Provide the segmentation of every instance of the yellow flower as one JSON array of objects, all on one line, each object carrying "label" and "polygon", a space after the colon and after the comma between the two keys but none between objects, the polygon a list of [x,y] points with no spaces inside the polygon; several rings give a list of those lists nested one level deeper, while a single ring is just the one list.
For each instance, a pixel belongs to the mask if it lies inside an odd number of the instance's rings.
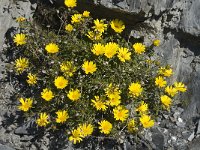
[{"label": "yellow flower", "polygon": [[22,105],[18,106],[19,109],[26,112],[27,111],[32,107],[33,100],[30,98],[25,98],[27,99],[20,98],[20,100],[19,100],[21,104]]},{"label": "yellow flower", "polygon": [[113,106],[118,106],[121,102],[120,98],[121,100],[120,92],[121,94],[121,92],[118,87],[112,85],[112,83],[110,84],[109,85],[105,90],[106,94],[109,99],[109,101],[107,103],[108,105]]},{"label": "yellow flower", "polygon": [[71,19],[71,23],[74,24],[75,23],[79,23],[83,20],[82,15],[83,14],[76,14],[72,15]]},{"label": "yellow flower", "polygon": [[133,47],[135,51],[135,53],[140,54],[144,53],[146,48],[144,47],[146,46],[141,43],[135,43],[133,46]]},{"label": "yellow flower", "polygon": [[148,109],[148,104],[143,101],[142,101],[140,105],[136,110],[137,111],[138,111],[142,114],[146,112]]},{"label": "yellow flower", "polygon": [[168,110],[171,104],[171,98],[166,95],[161,95],[160,99],[163,105],[164,105]]},{"label": "yellow flower", "polygon": [[163,73],[164,76],[166,77],[170,77],[173,73],[172,69],[170,67],[169,69],[165,69]]},{"label": "yellow flower", "polygon": [[87,74],[91,73],[92,74],[96,71],[97,67],[96,69],[96,64],[92,61],[84,61],[83,66],[82,64],[82,68],[85,72]]},{"label": "yellow flower", "polygon": [[71,89],[67,95],[70,100],[75,101],[79,99],[80,99],[81,95],[80,91],[77,89],[73,90],[75,89]]},{"label": "yellow flower", "polygon": [[126,60],[130,60],[131,59],[130,54],[131,56],[131,52],[129,52],[127,48],[119,48],[118,55],[118,59],[119,57],[120,61],[125,62]]},{"label": "yellow flower", "polygon": [[56,121],[58,123],[62,123],[66,122],[66,121],[69,117],[69,116],[66,110],[62,111],[60,110],[56,112],[57,116]]},{"label": "yellow flower", "polygon": [[153,41],[153,45],[155,46],[159,46],[160,44],[160,40],[157,39]]},{"label": "yellow flower", "polygon": [[44,126],[45,127],[48,123],[49,125],[48,116],[46,113],[40,113],[40,117],[36,120],[37,125],[40,126]]},{"label": "yellow flower", "polygon": [[64,75],[68,77],[69,75],[71,78],[71,75],[72,77],[75,71],[76,71],[76,67],[74,66],[73,62],[67,61],[62,63],[61,63],[60,67],[61,71],[65,74]]},{"label": "yellow flower", "polygon": [[154,126],[154,120],[151,120],[151,117],[147,115],[142,115],[140,118],[140,122],[141,122],[144,128],[149,128],[153,126]]},{"label": "yellow flower", "polygon": [[132,83],[129,87],[129,92],[133,97],[137,97],[140,96],[143,90],[143,87],[142,89],[141,84],[137,83]]},{"label": "yellow flower", "polygon": [[98,56],[99,55],[103,55],[104,53],[104,45],[103,45],[99,43],[95,44],[94,43],[92,50],[91,50],[94,54]]},{"label": "yellow flower", "polygon": [[83,13],[83,17],[89,17],[90,16],[90,12],[88,11],[84,11]]},{"label": "yellow flower", "polygon": [[57,53],[59,50],[59,48],[57,44],[53,43],[50,43],[46,45],[45,50],[49,53]]},{"label": "yellow flower", "polygon": [[187,90],[187,89],[183,83],[181,82],[175,82],[174,85],[177,91],[184,92],[188,91]]},{"label": "yellow flower", "polygon": [[88,31],[88,34],[86,36],[90,39],[94,41],[96,41],[102,39],[102,33],[98,32]]},{"label": "yellow flower", "polygon": [[117,52],[119,48],[119,45],[118,44],[113,42],[110,42],[106,44],[105,47],[105,54],[104,55],[108,58],[112,58]]},{"label": "yellow flower", "polygon": [[54,98],[54,97],[53,93],[50,89],[46,88],[42,90],[44,91],[41,92],[41,96],[44,100],[49,101]]},{"label": "yellow flower", "polygon": [[166,69],[168,68],[161,67],[158,71],[159,74],[165,76],[166,77],[170,77],[173,73],[172,69],[170,68]]},{"label": "yellow flower", "polygon": [[159,76],[160,77],[157,77],[155,81],[155,85],[161,88],[166,86],[167,82],[165,81],[163,77]]},{"label": "yellow flower", "polygon": [[97,123],[100,125],[99,128],[101,133],[108,134],[111,132],[112,128],[112,124],[109,122],[105,120],[102,121]]},{"label": "yellow flower", "polygon": [[81,125],[78,127],[78,131],[79,130],[82,137],[86,137],[92,134],[93,133],[93,129],[94,129],[92,125],[93,124],[87,124],[85,123]]},{"label": "yellow flower", "polygon": [[121,20],[115,19],[116,20],[111,21],[110,26],[111,24],[111,27],[116,33],[120,33],[125,29],[125,25],[124,24]]},{"label": "yellow flower", "polygon": [[29,62],[27,58],[22,58],[20,57],[19,59],[15,60],[15,68],[17,72],[21,74],[27,67],[28,69]]},{"label": "yellow flower", "polygon": [[73,141],[73,144],[79,143],[83,140],[82,139],[81,133],[79,129],[75,129],[72,131],[72,135],[69,137],[69,141]]},{"label": "yellow flower", "polygon": [[95,26],[91,27],[95,29],[94,30],[99,32],[102,33],[106,30],[107,26],[108,25],[103,23],[105,22],[102,20],[97,19],[95,20],[94,21]]},{"label": "yellow flower", "polygon": [[19,45],[23,45],[26,44],[26,35],[22,33],[18,34],[17,33],[14,37],[14,42],[15,42],[17,46]]},{"label": "yellow flower", "polygon": [[77,0],[65,0],[64,2],[67,7],[71,7],[72,8],[77,6]]},{"label": "yellow flower", "polygon": [[126,120],[129,114],[128,115],[128,110],[127,109],[123,109],[121,106],[117,106],[117,107],[113,109],[114,118],[117,120],[119,120],[123,122]]},{"label": "yellow flower", "polygon": [[17,18],[16,19],[17,22],[22,22],[26,20],[26,18],[21,16]]},{"label": "yellow flower", "polygon": [[136,120],[132,119],[128,122],[128,126],[127,127],[129,132],[131,132],[131,133],[135,131],[136,129],[135,125],[135,121]]},{"label": "yellow flower", "polygon": [[71,32],[73,30],[73,26],[71,24],[67,24],[65,27],[65,30],[69,32]]},{"label": "yellow flower", "polygon": [[100,110],[105,111],[107,108],[106,103],[102,101],[99,97],[100,96],[95,96],[95,100],[91,100],[93,104],[94,107],[98,110]]},{"label": "yellow flower", "polygon": [[62,76],[57,76],[59,77],[55,78],[54,83],[58,90],[59,89],[64,89],[68,84],[68,80],[66,79]]},{"label": "yellow flower", "polygon": [[38,79],[36,75],[31,73],[28,73],[28,77],[27,75],[28,79],[26,80],[29,85],[33,85],[37,83],[37,79]]},{"label": "yellow flower", "polygon": [[108,98],[109,101],[107,103],[108,105],[113,106],[118,106],[121,102],[120,98],[121,100],[120,92],[116,91],[118,92],[115,92],[109,95],[108,97],[109,99]]},{"label": "yellow flower", "polygon": [[165,88],[165,92],[171,96],[172,97],[174,97],[177,93],[178,92],[176,88],[173,88],[172,86],[168,86]]}]

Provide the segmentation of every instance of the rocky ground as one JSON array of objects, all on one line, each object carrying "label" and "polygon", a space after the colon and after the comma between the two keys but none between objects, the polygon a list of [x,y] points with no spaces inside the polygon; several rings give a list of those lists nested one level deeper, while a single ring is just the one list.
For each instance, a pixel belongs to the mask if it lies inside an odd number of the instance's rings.
[{"label": "rocky ground", "polygon": [[[24,14],[28,18],[34,15],[40,15],[43,10],[43,6],[40,0],[36,1],[32,0],[1,0],[0,10],[2,15],[0,17],[0,73],[0,135],[0,150],[11,150],[16,149],[23,150],[45,150],[50,149],[54,150],[59,149],[67,150],[76,149],[100,149],[139,150],[151,149],[160,150],[189,150],[199,150],[200,142],[200,88],[200,60],[199,56],[200,52],[200,0],[175,0],[169,1],[149,0],[142,2],[139,0],[99,0],[93,2],[89,0],[82,1],[78,8],[80,10],[87,9],[93,14],[99,17],[114,18],[116,17],[123,20],[126,24],[128,29],[124,36],[130,39],[133,37],[144,40],[146,46],[155,38],[163,39],[161,47],[157,48],[156,52],[160,59],[165,63],[171,64],[174,69],[174,75],[172,81],[176,80],[183,81],[188,87],[188,91],[185,95],[180,95],[177,99],[169,114],[162,114],[158,119],[156,126],[149,130],[144,131],[138,139],[138,143],[133,135],[126,136],[119,141],[108,139],[96,138],[92,137],[81,144],[74,147],[67,140],[66,135],[60,136],[63,131],[51,133],[37,129],[33,121],[23,119],[24,115],[17,111],[16,105],[15,94],[19,91],[17,79],[13,78],[12,71],[10,69],[10,53],[4,53],[3,49],[7,46],[4,44],[4,37],[9,38],[11,32],[17,25],[13,19]],[[49,8],[53,6],[59,7],[64,2],[61,0],[51,0],[45,1]]]}]

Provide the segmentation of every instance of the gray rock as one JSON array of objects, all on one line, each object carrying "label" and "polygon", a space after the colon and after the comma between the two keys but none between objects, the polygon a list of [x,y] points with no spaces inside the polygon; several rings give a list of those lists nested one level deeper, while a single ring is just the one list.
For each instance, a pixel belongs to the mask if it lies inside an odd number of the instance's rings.
[{"label": "gray rock", "polygon": [[21,126],[15,129],[14,133],[17,135],[33,135],[38,131],[37,126],[34,119],[33,119],[31,120],[30,120],[25,123]]},{"label": "gray rock", "polygon": [[164,148],[164,136],[159,130],[155,128],[154,130],[154,128],[150,131],[152,131],[152,141],[156,147],[156,150],[163,150]]},{"label": "gray rock", "polygon": [[0,150],[16,150],[12,148],[5,145],[0,144]]},{"label": "gray rock", "polygon": [[199,119],[197,130],[196,134],[200,134],[200,121]]},{"label": "gray rock", "polygon": [[188,141],[192,141],[193,140],[195,136],[195,132],[194,132],[189,136]]},{"label": "gray rock", "polygon": [[192,143],[189,144],[189,149],[192,150],[199,150],[200,146],[200,138],[195,139]]}]

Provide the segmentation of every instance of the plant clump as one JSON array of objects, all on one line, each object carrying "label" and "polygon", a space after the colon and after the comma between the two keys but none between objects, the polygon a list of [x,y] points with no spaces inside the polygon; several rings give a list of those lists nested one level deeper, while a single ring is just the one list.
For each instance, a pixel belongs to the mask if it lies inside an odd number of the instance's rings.
[{"label": "plant clump", "polygon": [[18,99],[20,103],[18,108],[25,113],[31,118],[37,118],[35,121],[39,127],[46,129],[53,129],[56,125],[56,129],[62,128],[66,129],[70,141],[75,144],[92,135],[101,136],[119,137],[121,133],[136,134],[145,128],[149,128],[155,125],[157,116],[164,111],[170,111],[170,107],[173,103],[173,98],[180,92],[185,92],[187,89],[183,82],[170,83],[170,78],[173,74],[172,68],[168,65],[162,67],[159,62],[151,57],[155,46],[160,46],[160,39],[152,40],[152,44],[149,48],[143,43],[139,42],[133,43],[125,40],[121,35],[126,28],[124,22],[118,19],[109,20],[103,19],[93,19],[89,11],[85,11],[81,13],[73,9],[77,4],[76,0],[65,0],[66,7],[63,13],[62,23],[59,31],[38,28],[35,24],[27,19],[20,18],[16,20],[20,23],[19,29],[13,37],[13,45],[17,52],[15,56],[14,68],[17,75],[22,76],[25,81],[24,85],[28,87],[26,91],[18,94]]}]

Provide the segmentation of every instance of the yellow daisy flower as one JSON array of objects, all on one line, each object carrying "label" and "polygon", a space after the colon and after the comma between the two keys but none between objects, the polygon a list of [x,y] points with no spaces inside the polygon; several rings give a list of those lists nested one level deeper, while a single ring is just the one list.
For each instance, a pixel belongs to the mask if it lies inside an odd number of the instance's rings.
[{"label": "yellow daisy flower", "polygon": [[115,92],[109,95],[108,98],[107,105],[114,106],[118,106],[121,102],[120,98],[121,100],[120,92],[116,91],[118,92]]},{"label": "yellow daisy flower", "polygon": [[54,83],[58,90],[59,89],[64,89],[68,84],[68,80],[66,79],[62,76],[59,76],[55,78]]},{"label": "yellow daisy flower", "polygon": [[89,17],[90,16],[90,12],[88,11],[84,11],[83,13],[83,17]]},{"label": "yellow daisy flower", "polygon": [[174,85],[177,91],[184,92],[188,91],[187,90],[187,89],[183,83],[181,82],[175,82]]},{"label": "yellow daisy flower", "polygon": [[65,0],[64,2],[66,6],[72,8],[77,6],[77,0]]},{"label": "yellow daisy flower", "polygon": [[144,128],[149,128],[153,126],[154,126],[154,120],[151,120],[151,117],[147,115],[142,115],[140,118],[140,122],[141,122]]},{"label": "yellow daisy flower", "polygon": [[159,46],[160,44],[160,40],[157,39],[153,41],[153,45],[155,46]]},{"label": "yellow daisy flower", "polygon": [[148,104],[143,101],[142,101],[140,105],[136,110],[137,111],[141,112],[140,113],[140,114],[144,114],[148,109]]},{"label": "yellow daisy flower", "polygon": [[102,33],[106,30],[107,26],[108,25],[103,23],[105,22],[102,20],[97,19],[95,20],[94,21],[95,26],[91,27],[95,29],[94,30],[99,32]]},{"label": "yellow daisy flower", "polygon": [[48,116],[46,113],[40,113],[40,115],[38,119],[36,121],[37,125],[42,127],[43,125],[44,127],[47,126],[48,123],[49,125]]},{"label": "yellow daisy flower", "polygon": [[161,88],[166,86],[167,82],[165,81],[163,77],[160,76],[156,78],[155,81],[155,85]]},{"label": "yellow daisy flower", "polygon": [[26,44],[26,35],[22,33],[18,33],[20,34],[16,34],[14,37],[14,44],[15,42],[17,46]]},{"label": "yellow daisy flower", "polygon": [[178,93],[177,89],[171,86],[167,86],[165,89],[165,92],[171,96],[172,97],[173,97]]},{"label": "yellow daisy flower", "polygon": [[91,100],[91,101],[93,104],[92,105],[98,110],[100,110],[105,111],[107,108],[106,103],[101,100],[99,96],[95,96],[95,100]]},{"label": "yellow daisy flower", "polygon": [[75,129],[72,131],[72,135],[69,137],[69,141],[72,141],[74,143],[72,144],[80,143],[82,140],[81,132],[80,129]]},{"label": "yellow daisy flower", "polygon": [[106,44],[105,47],[105,51],[104,55],[108,58],[111,58],[118,52],[119,46],[118,44],[113,42],[110,42]]},{"label": "yellow daisy flower", "polygon": [[57,53],[59,50],[59,48],[57,44],[53,43],[50,43],[45,46],[45,50],[49,53]]},{"label": "yellow daisy flower", "polygon": [[80,133],[83,138],[88,136],[92,134],[94,129],[95,128],[91,125],[93,124],[89,124],[83,123],[85,124],[79,125],[78,129],[80,132]]},{"label": "yellow daisy flower", "polygon": [[76,14],[72,15],[71,19],[71,23],[74,24],[75,23],[79,23],[83,20],[82,15],[83,14]]},{"label": "yellow daisy flower", "polygon": [[114,106],[118,106],[121,102],[121,95],[120,97],[121,92],[118,87],[114,86],[113,85],[112,83],[110,84],[109,85],[105,90],[106,96],[107,94],[108,100],[107,105]]},{"label": "yellow daisy flower", "polygon": [[27,58],[22,58],[20,57],[19,59],[15,60],[15,68],[17,72],[21,74],[27,67],[28,69],[29,62]]},{"label": "yellow daisy flower", "polygon": [[91,73],[92,74],[96,71],[97,67],[96,69],[96,64],[92,61],[84,61],[83,66],[82,64],[82,68],[85,72],[87,74]]},{"label": "yellow daisy flower", "polygon": [[98,44],[93,44],[93,47],[91,51],[93,52],[93,54],[97,55],[97,56],[105,54],[104,53],[104,45],[100,44],[102,43],[96,43]]},{"label": "yellow daisy flower", "polygon": [[165,69],[163,73],[164,76],[166,77],[170,77],[173,73],[172,69],[170,67],[169,69]]},{"label": "yellow daisy flower", "polygon": [[46,88],[42,90],[44,91],[41,92],[41,96],[44,100],[49,101],[54,98],[54,97],[53,93],[50,89]]},{"label": "yellow daisy flower", "polygon": [[141,84],[137,83],[132,83],[129,87],[129,92],[133,97],[137,97],[140,96],[143,90],[143,87],[142,89]]},{"label": "yellow daisy flower", "polygon": [[76,72],[77,68],[74,66],[73,62],[67,61],[62,63],[61,63],[60,67],[61,71],[65,74],[64,75],[68,77],[69,75],[69,77],[73,76],[74,72]]},{"label": "yellow daisy flower", "polygon": [[26,112],[27,111],[32,107],[33,100],[30,98],[25,98],[27,99],[20,98],[20,100],[19,100],[21,104],[22,105],[18,106],[19,109]]},{"label": "yellow daisy flower", "polygon": [[60,110],[56,112],[57,117],[56,120],[57,123],[62,123],[66,122],[66,121],[69,117],[69,116],[66,110],[62,111]]},{"label": "yellow daisy flower", "polygon": [[168,110],[172,102],[170,101],[172,101],[171,98],[166,95],[161,95],[160,99],[163,105],[164,105]]},{"label": "yellow daisy flower", "polygon": [[140,54],[144,53],[146,48],[145,45],[144,45],[141,43],[135,43],[133,46],[134,49],[136,54]]},{"label": "yellow daisy flower", "polygon": [[80,99],[81,95],[80,91],[77,89],[73,90],[75,89],[71,89],[67,95],[70,100],[75,101],[79,99]]},{"label": "yellow daisy flower", "polygon": [[131,52],[129,52],[127,48],[119,48],[118,53],[118,59],[119,57],[120,61],[125,62],[126,60],[130,60],[131,59],[130,55],[131,57]]},{"label": "yellow daisy flower", "polygon": [[116,20],[111,21],[110,26],[111,24],[111,27],[116,33],[120,33],[125,29],[125,25],[124,24],[121,20],[115,19]]},{"label": "yellow daisy flower", "polygon": [[117,107],[113,109],[114,118],[117,120],[119,120],[123,122],[126,120],[129,114],[128,115],[128,110],[127,109],[123,109],[121,106],[117,106]]},{"label": "yellow daisy flower", "polygon": [[71,24],[67,24],[65,27],[65,30],[69,32],[71,32],[73,30],[73,26]]},{"label": "yellow daisy flower", "polygon": [[37,79],[38,79],[36,75],[31,73],[28,73],[28,77],[27,75],[28,79],[26,80],[29,85],[33,85],[37,83]]},{"label": "yellow daisy flower", "polygon": [[112,128],[112,124],[106,120],[102,120],[104,121],[98,122],[99,126],[100,124],[99,128],[101,133],[108,134],[111,132]]}]

